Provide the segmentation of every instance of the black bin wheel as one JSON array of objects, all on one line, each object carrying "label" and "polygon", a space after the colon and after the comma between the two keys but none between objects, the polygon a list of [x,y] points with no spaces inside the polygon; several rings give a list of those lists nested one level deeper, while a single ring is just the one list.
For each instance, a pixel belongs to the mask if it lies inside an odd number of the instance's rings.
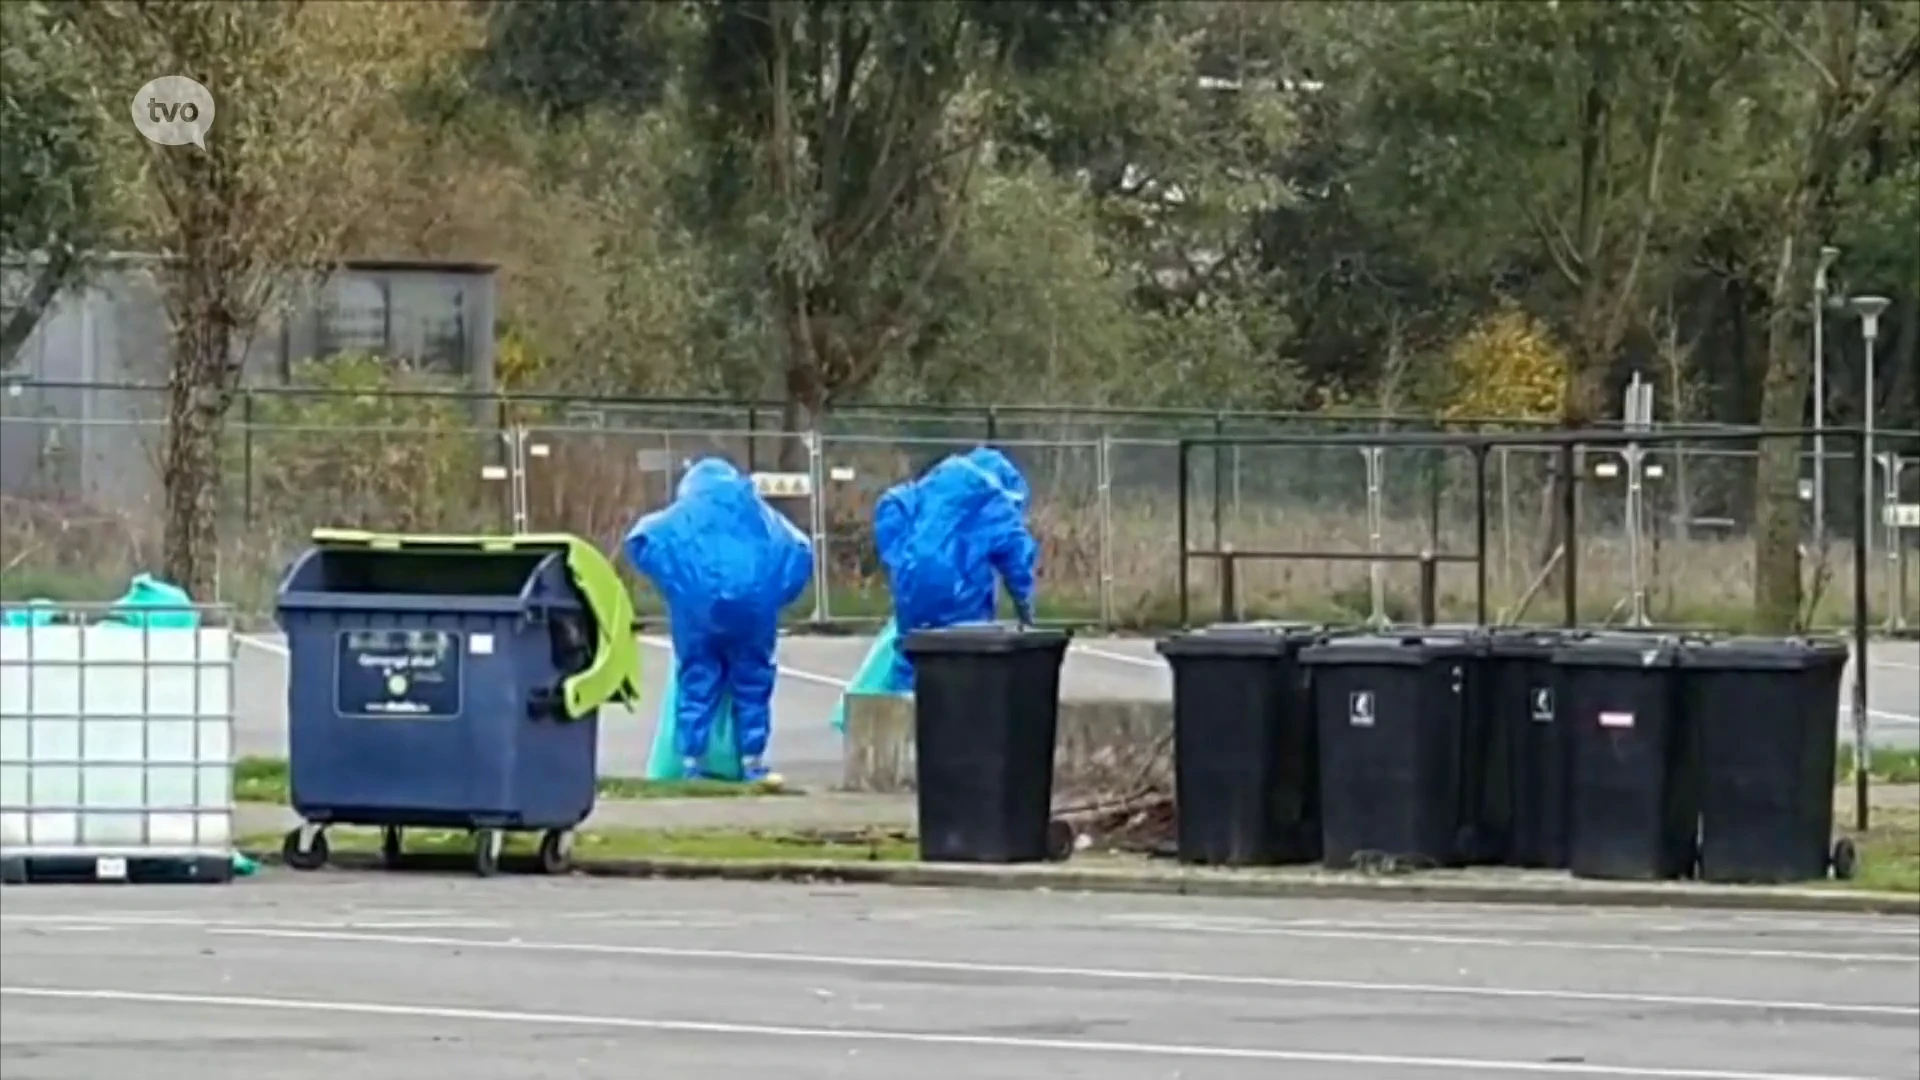
[{"label": "black bin wheel", "polygon": [[1078,835],[1067,821],[1056,819],[1049,822],[1047,836],[1047,854],[1050,861],[1057,862],[1067,862],[1074,853]]},{"label": "black bin wheel", "polygon": [[302,828],[296,828],[286,833],[281,851],[283,862],[290,868],[301,871],[311,871],[323,868],[329,860],[329,845],[324,831],[316,831],[307,845],[302,844]]},{"label": "black bin wheel", "polygon": [[389,870],[399,868],[403,860],[403,832],[399,826],[384,826],[381,831],[381,856],[383,864]]},{"label": "black bin wheel", "polygon": [[541,872],[548,875],[566,875],[572,868],[573,835],[567,830],[547,830],[542,834],[538,848],[538,861]]},{"label": "black bin wheel", "polygon": [[1831,854],[1831,866],[1833,877],[1837,880],[1845,881],[1853,879],[1857,870],[1858,853],[1854,843],[1850,838],[1842,837],[1835,841]]},{"label": "black bin wheel", "polygon": [[483,828],[475,831],[474,838],[474,870],[479,877],[493,877],[497,872],[505,835],[498,829]]}]

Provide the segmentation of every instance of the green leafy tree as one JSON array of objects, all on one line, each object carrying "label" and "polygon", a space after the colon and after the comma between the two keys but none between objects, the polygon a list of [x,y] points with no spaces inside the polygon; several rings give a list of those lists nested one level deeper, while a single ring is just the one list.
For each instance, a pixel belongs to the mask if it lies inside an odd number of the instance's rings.
[{"label": "green leafy tree", "polygon": [[[168,383],[167,432],[160,465],[165,494],[164,572],[197,596],[211,596],[218,527],[219,441],[252,336],[303,280],[338,256],[337,242],[361,209],[362,176],[379,167],[383,146],[370,136],[378,107],[413,80],[419,66],[446,52],[444,41],[428,31],[438,16],[435,5],[404,3],[361,5],[270,0],[241,4],[204,0],[157,4],[125,0],[103,0],[59,9],[84,51],[101,116],[114,125],[131,164],[119,195],[136,216],[139,237],[167,256],[159,279],[172,330]],[[182,73],[208,87],[219,108],[204,147],[148,145],[125,121],[128,96],[157,72]]]},{"label": "green leafy tree", "polygon": [[5,148],[0,153],[0,260],[0,273],[18,272],[14,281],[0,280],[0,371],[12,366],[19,350],[61,290],[83,277],[88,256],[96,251],[110,230],[111,218],[103,197],[102,124],[85,96],[86,73],[76,59],[71,30],[41,2],[0,3],[0,132],[4,132]]},{"label": "green leafy tree", "polygon": [[[1102,26],[1108,5],[956,2],[794,3],[787,0],[721,0],[702,6],[706,19],[690,93],[701,121],[704,187],[698,212],[714,240],[736,254],[735,287],[764,298],[780,348],[787,431],[811,428],[834,402],[863,390],[889,360],[907,355],[927,330],[938,306],[933,286],[950,265],[965,218],[961,211],[986,158],[992,105],[1013,75],[1025,66],[1050,62]],[[780,451],[787,466],[796,464],[801,446],[789,440]]]},{"label": "green leafy tree", "polygon": [[[1766,309],[1765,373],[1760,418],[1763,425],[1784,430],[1806,423],[1812,368],[1803,336],[1818,248],[1836,236],[1842,222],[1840,198],[1872,163],[1866,153],[1896,102],[1911,94],[1920,72],[1920,12],[1905,4],[1879,4],[1861,0],[1826,0],[1815,4],[1754,2],[1731,5],[1748,36],[1786,55],[1785,76],[1776,74],[1750,127],[1752,151],[1773,167],[1756,168],[1741,196],[1750,250],[1769,272],[1763,280]],[[1804,587],[1800,551],[1800,447],[1775,438],[1761,446],[1755,493],[1756,515],[1755,607],[1757,620],[1768,630],[1785,631],[1802,621]]]}]

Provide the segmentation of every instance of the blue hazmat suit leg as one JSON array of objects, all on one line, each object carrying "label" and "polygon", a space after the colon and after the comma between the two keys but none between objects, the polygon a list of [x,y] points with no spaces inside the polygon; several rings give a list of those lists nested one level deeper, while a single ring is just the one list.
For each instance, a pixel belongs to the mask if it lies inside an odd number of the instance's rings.
[{"label": "blue hazmat suit leg", "polygon": [[694,462],[678,484],[674,501],[667,508],[641,517],[629,531],[622,546],[629,562],[657,588],[666,602],[676,654],[677,707],[675,713],[676,739],[684,759],[703,756],[723,703],[731,703],[745,754],[753,746],[763,755],[771,723],[773,657],[780,612],[804,591],[812,571],[811,547],[805,535],[761,498],[748,477],[723,459],[709,458]]},{"label": "blue hazmat suit leg", "polygon": [[698,761],[707,755],[713,728],[725,698],[727,683],[727,665],[725,655],[711,639],[684,640],[682,635],[676,633],[674,643],[677,698],[675,720],[675,743],[682,761]]},{"label": "blue hazmat suit leg", "polygon": [[725,672],[727,692],[732,702],[736,745],[743,762],[756,762],[765,758],[771,737],[773,700],[777,681],[777,627],[768,626],[764,634],[738,639],[730,643]]},{"label": "blue hazmat suit leg", "polygon": [[[879,556],[888,573],[899,634],[994,619],[996,584],[1004,584],[1023,624],[1033,621],[1034,572],[1039,548],[1025,522],[1031,489],[1014,463],[999,451],[982,447],[942,460],[920,478],[891,487],[875,505],[875,538]],[[887,686],[896,693],[912,688],[911,663],[900,653]]]}]

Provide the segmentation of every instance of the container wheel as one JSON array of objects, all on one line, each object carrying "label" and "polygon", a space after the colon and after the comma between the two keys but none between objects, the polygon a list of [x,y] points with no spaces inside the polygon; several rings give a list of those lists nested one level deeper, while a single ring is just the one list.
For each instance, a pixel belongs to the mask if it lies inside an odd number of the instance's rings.
[{"label": "container wheel", "polygon": [[542,873],[549,875],[565,875],[572,870],[572,859],[573,837],[571,832],[566,830],[547,830],[542,834],[538,849],[539,866]]},{"label": "container wheel", "polygon": [[1834,878],[1843,881],[1852,879],[1857,869],[1857,848],[1850,838],[1842,837],[1835,841],[1831,855],[1831,866]]},{"label": "container wheel", "polygon": [[1049,822],[1047,836],[1047,854],[1050,861],[1059,862],[1068,861],[1074,853],[1077,837],[1076,832],[1067,821],[1056,819]]},{"label": "container wheel", "polygon": [[304,828],[295,828],[287,833],[284,839],[281,852],[283,861],[290,868],[301,871],[319,870],[327,864],[329,857],[329,845],[324,830],[315,830],[310,839],[303,842]]},{"label": "container wheel", "polygon": [[384,826],[381,831],[381,856],[384,867],[390,870],[399,868],[403,859],[403,830],[397,826]]},{"label": "container wheel", "polygon": [[476,874],[481,877],[491,877],[497,873],[499,860],[503,845],[504,835],[499,829],[484,828],[475,831],[474,866]]}]

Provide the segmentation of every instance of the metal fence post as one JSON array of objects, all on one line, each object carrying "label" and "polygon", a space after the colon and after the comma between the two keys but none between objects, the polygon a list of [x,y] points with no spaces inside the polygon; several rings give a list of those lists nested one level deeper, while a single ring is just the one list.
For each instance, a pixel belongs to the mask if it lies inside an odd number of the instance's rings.
[{"label": "metal fence post", "polygon": [[[1223,442],[1217,440],[1212,447],[1213,492],[1211,513],[1213,532],[1213,547],[1217,550],[1222,547],[1224,540],[1224,512],[1226,496],[1226,478],[1224,474],[1225,448]],[[1213,418],[1213,434],[1216,440],[1225,439],[1225,413],[1216,413]]]},{"label": "metal fence post", "polygon": [[[1362,447],[1361,452],[1366,464],[1366,510],[1370,554],[1380,554],[1383,542],[1382,469],[1382,447]],[[1384,566],[1379,560],[1369,560],[1369,571],[1371,602],[1370,622],[1376,625],[1383,625],[1389,621],[1385,611],[1384,584]]]},{"label": "metal fence post", "polygon": [[1511,468],[1511,447],[1504,445],[1497,447],[1501,508],[1501,587],[1504,593],[1512,593],[1514,584],[1513,539],[1513,494]]},{"label": "metal fence post", "polygon": [[251,529],[253,521],[254,458],[254,425],[255,421],[254,396],[251,391],[242,389],[242,447],[243,451],[242,474],[243,485],[242,502],[243,526]]},{"label": "metal fence post", "polygon": [[1104,426],[1097,445],[1096,460],[1097,493],[1100,518],[1099,534],[1100,586],[1100,621],[1103,632],[1111,632],[1114,625],[1114,577],[1112,505],[1111,434]]},{"label": "metal fence post", "polygon": [[830,595],[831,589],[831,567],[825,498],[823,436],[816,421],[813,429],[804,434],[809,457],[808,463],[812,497],[810,501],[810,522],[813,539],[815,571],[815,600],[813,622],[823,624],[832,618]]}]

